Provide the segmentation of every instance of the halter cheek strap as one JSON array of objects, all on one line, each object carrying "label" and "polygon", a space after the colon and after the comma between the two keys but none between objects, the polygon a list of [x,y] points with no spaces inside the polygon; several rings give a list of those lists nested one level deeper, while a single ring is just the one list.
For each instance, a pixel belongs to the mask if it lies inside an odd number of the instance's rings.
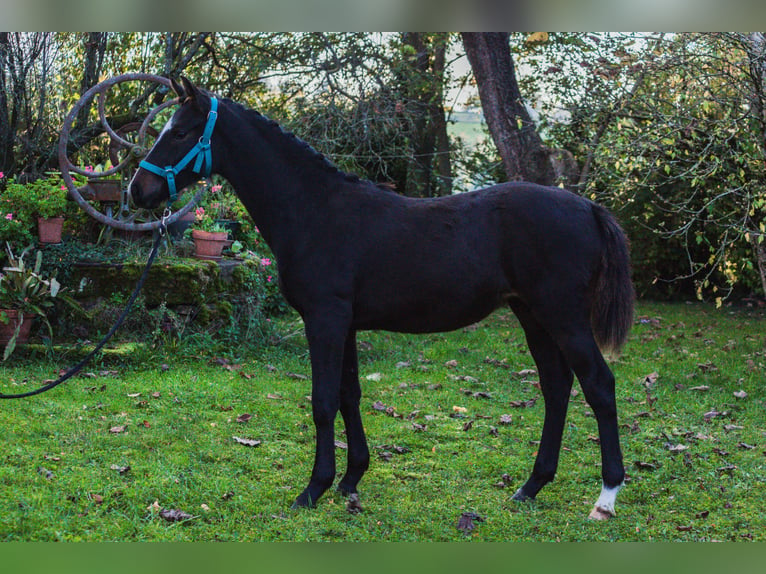
[{"label": "halter cheek strap", "polygon": [[140,162],[138,166],[167,179],[169,190],[169,204],[176,200],[178,194],[175,181],[175,177],[194,159],[193,171],[206,178],[210,177],[212,168],[212,158],[210,142],[217,118],[218,99],[211,96],[211,107],[203,133],[198,142],[175,166],[167,166],[163,168],[144,160]]}]

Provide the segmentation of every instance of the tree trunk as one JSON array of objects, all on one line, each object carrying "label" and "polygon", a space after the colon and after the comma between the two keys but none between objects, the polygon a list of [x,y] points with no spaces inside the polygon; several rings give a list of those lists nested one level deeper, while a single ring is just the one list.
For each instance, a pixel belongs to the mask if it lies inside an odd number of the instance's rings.
[{"label": "tree trunk", "polygon": [[443,103],[443,92],[448,34],[435,34],[430,38],[420,33],[403,33],[402,42],[413,49],[414,56],[409,69],[402,79],[408,98],[416,110],[411,136],[413,160],[408,168],[404,194],[411,196],[427,196],[446,195],[451,193],[451,168],[449,156],[449,143]]},{"label": "tree trunk", "polygon": [[[84,56],[83,75],[81,79],[80,92],[81,95],[98,83],[102,68],[105,53],[107,45],[107,39],[108,33],[96,32],[89,32],[84,39]],[[77,126],[86,126],[88,119],[89,108],[86,106],[78,113],[77,122]]]},{"label": "tree trunk", "polygon": [[495,144],[501,156],[508,180],[523,180],[553,186],[556,178],[550,161],[550,151],[543,145],[521,97],[510,50],[508,33],[487,33],[461,33],[463,44],[476,81],[485,119]]}]

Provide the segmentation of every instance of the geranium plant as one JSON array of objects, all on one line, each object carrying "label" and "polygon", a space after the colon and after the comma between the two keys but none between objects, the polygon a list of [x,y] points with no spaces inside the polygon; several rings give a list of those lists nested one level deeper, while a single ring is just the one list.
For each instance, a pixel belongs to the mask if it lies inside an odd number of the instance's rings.
[{"label": "geranium plant", "polygon": [[6,189],[3,194],[7,204],[6,208],[18,215],[19,219],[31,219],[35,217],[50,218],[64,215],[68,205],[68,191],[60,176],[52,176],[45,178],[41,178],[29,183],[20,183],[17,179],[7,183]]},{"label": "geranium plant", "polygon": [[210,232],[226,232],[226,229],[211,209],[200,206],[195,209],[195,220],[191,227],[192,230],[196,229],[198,230]]}]

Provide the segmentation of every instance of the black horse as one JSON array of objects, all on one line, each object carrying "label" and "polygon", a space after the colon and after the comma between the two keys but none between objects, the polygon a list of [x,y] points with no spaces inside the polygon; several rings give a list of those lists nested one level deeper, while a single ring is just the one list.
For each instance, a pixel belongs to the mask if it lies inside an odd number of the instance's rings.
[{"label": "black horse", "polygon": [[[448,331],[479,321],[499,306],[507,303],[519,319],[538,370],[546,410],[539,451],[529,480],[513,495],[516,500],[533,499],[556,471],[573,375],[577,377],[599,424],[603,489],[590,517],[605,518],[614,514],[615,496],[625,477],[619,442],[614,378],[599,349],[618,350],[632,325],[633,298],[627,240],[615,220],[605,209],[569,191],[520,182],[500,184],[482,190],[433,199],[411,199],[338,170],[319,153],[269,119],[230,100],[216,98],[183,79],[183,87],[173,82],[180,104],[131,182],[130,193],[138,206],[156,207],[169,198],[168,180],[156,166],[179,165],[206,130],[210,134],[206,172],[219,173],[231,183],[276,257],[283,294],[304,320],[312,368],[312,405],[316,436],[315,460],[309,484],[296,499],[294,506],[312,506],[336,479],[334,421],[339,409],[346,427],[348,446],[347,469],[337,488],[345,494],[354,494],[370,459],[361,419],[356,340],[356,331],[377,329],[413,333]],[[191,167],[179,167],[170,179],[180,189],[199,179]],[[209,113],[214,100],[218,111]]]}]

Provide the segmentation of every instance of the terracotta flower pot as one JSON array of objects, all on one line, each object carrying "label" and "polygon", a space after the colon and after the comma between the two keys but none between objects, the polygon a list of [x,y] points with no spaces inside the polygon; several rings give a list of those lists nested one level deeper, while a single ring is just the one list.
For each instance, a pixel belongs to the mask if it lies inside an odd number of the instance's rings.
[{"label": "terracotta flower pot", "polygon": [[113,179],[100,179],[94,178],[88,180],[88,185],[93,195],[93,199],[97,201],[108,202],[119,202],[122,198],[122,186],[121,181]]},{"label": "terracotta flower pot", "polygon": [[[0,322],[0,348],[4,348],[12,337],[18,325],[19,319],[18,311],[13,309],[2,309],[0,312],[5,313],[9,320],[7,323]],[[24,317],[19,334],[17,338],[16,344],[23,344],[28,342],[30,335],[32,323],[34,316],[28,313]]]},{"label": "terracotta flower pot", "polygon": [[228,245],[227,232],[209,232],[196,229],[192,231],[192,236],[195,246],[195,257],[202,259],[212,259],[214,260],[221,259],[223,249]]},{"label": "terracotta flower pot", "polygon": [[62,232],[64,220],[64,217],[44,218],[40,217],[38,220],[38,233],[40,242],[46,244],[54,244],[62,242]]}]

